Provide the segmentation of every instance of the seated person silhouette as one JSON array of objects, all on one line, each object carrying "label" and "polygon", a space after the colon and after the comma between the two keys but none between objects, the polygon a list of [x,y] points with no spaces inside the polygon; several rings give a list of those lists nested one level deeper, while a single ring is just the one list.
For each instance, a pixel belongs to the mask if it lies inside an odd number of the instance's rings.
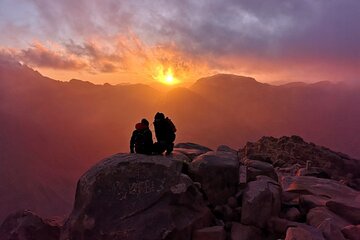
[{"label": "seated person silhouette", "polygon": [[157,142],[154,146],[153,150],[155,154],[162,154],[166,149],[166,155],[169,155],[173,151],[174,143],[176,137],[175,132],[176,132],[176,128],[172,121],[162,113],[159,112],[155,114],[154,121],[154,125]]},{"label": "seated person silhouette", "polygon": [[135,153],[146,154],[151,155],[153,146],[152,133],[150,129],[149,128],[149,123],[146,119],[142,119],[140,123],[135,124],[135,129],[132,134],[130,142],[130,152],[132,153],[137,152]]}]

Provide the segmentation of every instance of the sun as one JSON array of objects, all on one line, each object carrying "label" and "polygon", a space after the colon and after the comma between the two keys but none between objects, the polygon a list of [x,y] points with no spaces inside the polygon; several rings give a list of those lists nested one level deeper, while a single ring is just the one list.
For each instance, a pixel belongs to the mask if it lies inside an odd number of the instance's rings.
[{"label": "sun", "polygon": [[170,67],[169,66],[166,70],[163,66],[159,66],[157,69],[156,74],[153,78],[164,84],[169,85],[174,85],[179,83],[180,82],[174,75],[173,69]]}]

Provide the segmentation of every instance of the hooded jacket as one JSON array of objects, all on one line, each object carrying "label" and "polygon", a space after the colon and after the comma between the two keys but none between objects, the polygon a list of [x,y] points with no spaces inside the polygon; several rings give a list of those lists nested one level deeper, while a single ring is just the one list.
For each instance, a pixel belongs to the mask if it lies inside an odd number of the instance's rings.
[{"label": "hooded jacket", "polygon": [[151,154],[152,152],[153,141],[152,138],[152,133],[148,126],[145,126],[147,125],[140,123],[135,124],[135,129],[132,134],[130,141],[130,152],[134,152],[142,154]]}]

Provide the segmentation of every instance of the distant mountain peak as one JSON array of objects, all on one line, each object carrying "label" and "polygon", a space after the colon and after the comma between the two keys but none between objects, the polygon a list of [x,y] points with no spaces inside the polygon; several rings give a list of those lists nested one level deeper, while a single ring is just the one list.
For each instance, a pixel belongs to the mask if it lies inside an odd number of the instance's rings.
[{"label": "distant mountain peak", "polygon": [[81,79],[72,79],[68,82],[71,84],[84,85],[95,85],[95,84],[89,81],[79,80]]},{"label": "distant mountain peak", "polygon": [[206,84],[207,85],[215,86],[222,85],[240,85],[238,84],[245,85],[264,85],[264,84],[257,81],[254,78],[245,76],[230,74],[215,74],[215,75],[208,77],[199,78],[193,86]]}]

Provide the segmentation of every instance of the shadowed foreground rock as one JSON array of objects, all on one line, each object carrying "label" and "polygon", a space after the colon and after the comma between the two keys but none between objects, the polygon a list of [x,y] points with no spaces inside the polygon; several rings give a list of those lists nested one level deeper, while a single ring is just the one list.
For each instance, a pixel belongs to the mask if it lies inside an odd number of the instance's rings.
[{"label": "shadowed foreground rock", "polygon": [[148,240],[171,239],[190,239],[192,232],[196,229],[211,225],[212,214],[205,204],[202,196],[189,177],[181,173],[184,157],[180,155],[174,155],[170,157],[156,156],[148,156],[137,154],[118,154],[101,162],[92,168],[81,177],[78,183],[74,208],[64,227],[61,239],[80,240],[106,240],[127,239],[132,240],[141,239]]},{"label": "shadowed foreground rock", "polygon": [[307,143],[297,136],[278,138],[264,137],[255,143],[249,143],[238,152],[226,146],[220,146],[214,151],[194,143],[178,144],[171,156],[149,156],[137,154],[117,154],[98,163],[83,175],[78,183],[74,207],[64,226],[60,227],[29,212],[22,212],[10,215],[0,228],[0,240],[163,240],[273,240],[277,239],[294,240],[360,240],[360,193],[356,184],[360,172],[359,163],[345,155],[311,143]]},{"label": "shadowed foreground rock", "polygon": [[189,174],[194,181],[200,182],[205,193],[210,203],[215,206],[215,205],[222,204],[226,203],[228,198],[236,193],[238,185],[239,173],[239,161],[236,153],[231,152],[227,151],[209,151],[197,157],[192,161],[190,165]]},{"label": "shadowed foreground rock", "polygon": [[0,228],[0,239],[3,240],[58,240],[60,235],[60,226],[53,221],[49,220],[44,220],[40,217],[30,211],[25,210],[9,215],[2,224]]}]

